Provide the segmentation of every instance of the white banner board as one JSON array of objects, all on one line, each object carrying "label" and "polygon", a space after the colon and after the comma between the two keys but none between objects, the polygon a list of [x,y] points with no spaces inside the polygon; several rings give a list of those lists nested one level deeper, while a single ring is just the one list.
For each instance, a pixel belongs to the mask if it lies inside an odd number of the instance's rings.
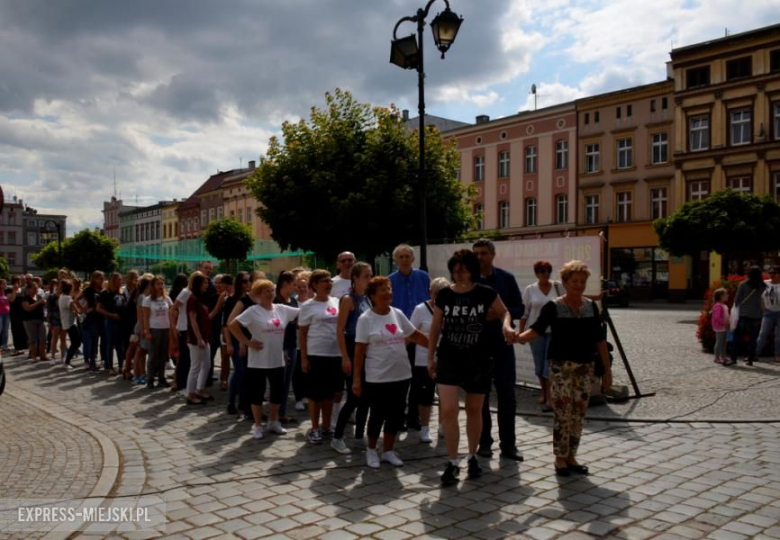
[{"label": "white banner board", "polygon": [[[542,260],[550,262],[553,268],[552,279],[560,279],[559,274],[560,268],[568,261],[578,259],[586,263],[591,270],[591,274],[586,291],[587,295],[596,295],[600,293],[601,264],[601,239],[597,235],[580,237],[506,241],[495,242],[496,254],[494,265],[507,271],[514,275],[522,292],[526,286],[536,282],[533,266],[535,262]],[[472,244],[458,244],[436,245],[429,246],[427,251],[429,274],[431,278],[444,277],[451,279],[446,263],[455,251],[464,248],[471,249]],[[517,365],[517,381],[538,387],[538,381],[535,375],[532,355],[528,346],[515,345]],[[419,247],[415,247],[416,259],[419,262]]]}]

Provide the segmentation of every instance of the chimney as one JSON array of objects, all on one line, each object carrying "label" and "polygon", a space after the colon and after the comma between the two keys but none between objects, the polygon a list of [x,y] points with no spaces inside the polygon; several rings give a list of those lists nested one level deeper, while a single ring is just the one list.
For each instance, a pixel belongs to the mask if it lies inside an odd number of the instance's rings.
[{"label": "chimney", "polygon": [[402,112],[402,119],[404,122],[409,120],[409,110],[404,109]]},{"label": "chimney", "polygon": [[254,160],[250,160],[248,163],[248,169],[253,170],[256,168],[256,161]]},{"label": "chimney", "polygon": [[483,124],[489,122],[490,118],[488,115],[479,115],[477,116],[476,117],[476,124]]}]

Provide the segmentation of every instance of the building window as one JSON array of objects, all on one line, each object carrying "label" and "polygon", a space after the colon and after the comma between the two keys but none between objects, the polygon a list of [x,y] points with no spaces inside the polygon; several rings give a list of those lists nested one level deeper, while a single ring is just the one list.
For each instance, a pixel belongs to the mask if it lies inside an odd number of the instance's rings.
[{"label": "building window", "polygon": [[526,157],[526,174],[532,174],[536,173],[537,167],[536,161],[537,155],[536,146],[527,146],[525,151]]},{"label": "building window", "polygon": [[650,100],[650,112],[652,113],[656,112],[656,100],[652,99],[654,100]]},{"label": "building window", "polygon": [[752,190],[752,177],[748,176],[740,176],[738,177],[732,177],[728,178],[728,187],[736,191],[750,193]]},{"label": "building window", "polygon": [[780,71],[780,49],[770,51],[770,71],[773,72]]},{"label": "building window", "polygon": [[474,181],[484,181],[484,156],[476,156],[474,159]]},{"label": "building window", "polygon": [[230,218],[234,218],[235,216],[235,212],[236,211],[232,210],[230,212]]},{"label": "building window", "polygon": [[535,198],[527,198],[526,201],[526,226],[536,226],[537,222],[537,203]]},{"label": "building window", "polygon": [[705,115],[698,116],[694,116],[689,119],[689,151],[698,151],[707,150],[709,147],[709,116]]},{"label": "building window", "polygon": [[14,252],[7,252],[6,255],[9,266],[15,266],[16,264],[16,253]]},{"label": "building window", "polygon": [[556,197],[556,223],[566,223],[568,219],[568,198],[566,194],[561,194]]},{"label": "building window", "polygon": [[200,221],[202,224],[206,224],[207,222],[207,212],[205,209],[201,211],[201,217]]},{"label": "building window", "polygon": [[594,114],[594,121],[595,123],[599,123],[600,121],[600,113],[599,111],[595,111]]},{"label": "building window", "polygon": [[617,192],[617,222],[629,222],[631,219],[631,192]]},{"label": "building window", "polygon": [[501,201],[499,204],[499,228],[504,229],[509,228],[510,208],[508,201]]},{"label": "building window", "polygon": [[751,110],[747,108],[730,111],[729,115],[730,123],[730,129],[731,145],[738,145],[749,144],[751,141]]},{"label": "building window", "polygon": [[773,180],[772,181],[772,191],[773,197],[776,202],[780,203],[780,172],[774,172],[772,176]]},{"label": "building window", "polygon": [[155,225],[155,240],[159,240],[160,238],[160,222],[156,222]]},{"label": "building window", "polygon": [[239,222],[243,223],[243,209],[238,209],[238,215],[237,213],[238,218],[237,218]]},{"label": "building window", "polygon": [[752,76],[752,60],[750,56],[748,56],[728,61],[727,60],[726,67],[727,80],[732,80]]},{"label": "building window", "polygon": [[564,140],[556,141],[556,169],[568,169],[568,141]]},{"label": "building window", "polygon": [[593,144],[587,144],[585,148],[586,150],[586,173],[594,173],[599,172],[599,146],[598,142]]},{"label": "building window", "polygon": [[700,201],[705,199],[709,196],[710,192],[710,184],[709,180],[698,180],[689,182],[688,187],[688,201]]},{"label": "building window", "polygon": [[510,164],[509,157],[509,152],[499,152],[498,166],[499,174],[499,178],[509,178],[509,168]]},{"label": "building window", "polygon": [[483,204],[474,204],[474,214],[476,218],[477,222],[477,230],[484,230],[484,219]]},{"label": "building window", "polygon": [[0,231],[0,245],[4,245],[5,241],[4,231]]},{"label": "building window", "polygon": [[630,103],[627,107],[626,115],[627,117],[631,117],[633,112],[632,106]]},{"label": "building window", "polygon": [[666,163],[668,160],[668,136],[666,132],[660,132],[652,135],[652,163],[655,164]]},{"label": "building window", "polygon": [[668,204],[667,187],[661,187],[659,188],[654,188],[650,190],[651,208],[651,215],[653,220],[667,217],[668,213]]},{"label": "building window", "polygon": [[218,206],[217,213],[218,219],[222,219],[224,216],[224,209],[221,205],[219,208]]},{"label": "building window", "polygon": [[584,116],[584,124],[587,125],[589,124],[590,119],[590,115],[589,113],[585,113]]},{"label": "building window", "polygon": [[16,245],[16,232],[14,231],[8,231],[8,236],[7,234],[8,240],[8,245]]},{"label": "building window", "polygon": [[618,169],[624,169],[633,167],[633,159],[632,138],[627,138],[617,140],[617,157]]},{"label": "building window", "polygon": [[213,207],[209,209],[209,222],[213,221],[216,217],[216,208],[213,208]]},{"label": "building window", "polygon": [[702,67],[694,68],[686,70],[686,88],[693,88],[701,86],[707,86],[710,82],[710,66],[704,66]]},{"label": "building window", "polygon": [[775,102],[772,107],[773,113],[773,136],[774,140],[780,140],[780,102]]},{"label": "building window", "polygon": [[585,218],[586,224],[594,224],[598,223],[599,215],[599,195],[589,195],[585,197]]},{"label": "building window", "polygon": [[247,223],[251,225],[252,221],[253,213],[253,209],[250,207],[248,207],[246,211],[246,219]]},{"label": "building window", "polygon": [[616,110],[616,118],[619,119],[621,118],[621,107],[617,107]]}]

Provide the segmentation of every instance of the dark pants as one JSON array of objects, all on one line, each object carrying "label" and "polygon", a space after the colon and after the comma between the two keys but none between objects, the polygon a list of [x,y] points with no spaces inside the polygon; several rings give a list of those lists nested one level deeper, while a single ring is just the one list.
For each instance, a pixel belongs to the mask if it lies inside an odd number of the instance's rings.
[{"label": "dark pants", "polygon": [[368,424],[368,437],[374,439],[378,438],[381,432],[389,434],[396,434],[403,426],[406,398],[409,387],[409,380],[381,383],[364,383],[363,394],[369,405],[370,413]]},{"label": "dark pants", "polygon": [[755,360],[757,356],[756,346],[761,327],[762,319],[757,319],[740,317],[734,335],[731,352],[731,360],[736,362],[738,354],[741,352],[744,334],[747,333],[749,338],[748,345],[748,353],[747,355],[750,360]]},{"label": "dark pants", "polygon": [[95,321],[87,321],[83,326],[82,336],[83,340],[83,350],[85,362],[89,364],[90,368],[94,370],[97,367],[96,362],[98,352],[99,336],[99,329],[102,325]]},{"label": "dark pants", "polygon": [[29,342],[20,313],[12,313],[10,321],[12,338],[14,346],[14,350],[19,352],[27,350],[29,347]]},{"label": "dark pants", "polygon": [[[498,410],[497,417],[499,431],[500,447],[501,451],[514,451],[516,447],[515,422],[516,404],[515,388],[516,378],[516,367],[514,350],[512,346],[508,346],[503,343],[496,345],[496,350],[494,354],[494,361],[493,382],[496,390]],[[489,393],[485,398],[483,408],[483,426],[479,444],[483,448],[490,448],[493,442],[492,433],[492,420],[489,407]]]},{"label": "dark pants", "polygon": [[[408,401],[406,419],[406,424],[409,426],[420,426],[419,411],[419,403],[418,398],[411,385],[410,386],[410,391],[408,397]],[[409,343],[407,346],[407,354],[409,358],[412,369],[413,371],[414,367],[416,352],[416,343]]]},{"label": "dark pants", "polygon": [[[355,432],[355,438],[359,439],[363,437],[368,415],[368,403],[364,398],[356,396],[352,390],[352,377],[347,378],[347,400],[340,410],[335,429],[334,438],[342,438],[348,421],[354,411],[357,409]],[[346,342],[348,354],[354,370],[354,353],[355,343],[354,338],[347,337]],[[365,384],[365,377],[361,374],[362,383]]]},{"label": "dark pants", "polygon": [[247,356],[241,356],[239,353],[240,345],[237,339],[231,336],[233,348],[233,370],[229,379],[228,392],[228,403],[232,405],[236,404],[236,398],[238,398],[238,403],[237,407],[239,411],[251,416],[251,409],[248,397],[246,381],[247,362],[248,362]]},{"label": "dark pants", "polygon": [[122,370],[125,357],[125,351],[122,343],[121,334],[121,322],[107,318],[105,321],[105,346],[104,366],[106,370],[113,369],[113,352],[116,351],[119,370]]},{"label": "dark pants", "polygon": [[148,353],[146,376],[147,376],[147,385],[152,386],[156,374],[160,385],[166,385],[165,374],[165,367],[168,361],[169,337],[169,329],[150,329],[152,336],[150,349]]},{"label": "dark pants", "polygon": [[67,333],[70,340],[70,344],[67,353],[65,363],[69,364],[81,345],[81,335],[77,325],[73,324],[70,328],[67,329]]},{"label": "dark pants", "polygon": [[178,331],[178,345],[179,357],[176,366],[175,374],[176,382],[176,386],[178,390],[185,390],[187,387],[187,381],[190,369],[190,359],[189,348],[187,342],[187,331]]}]

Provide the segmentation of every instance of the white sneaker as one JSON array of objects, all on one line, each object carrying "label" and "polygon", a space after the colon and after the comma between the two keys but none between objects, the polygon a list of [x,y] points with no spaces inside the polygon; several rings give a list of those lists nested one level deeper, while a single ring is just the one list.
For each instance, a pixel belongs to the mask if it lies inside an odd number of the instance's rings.
[{"label": "white sneaker", "polygon": [[382,456],[381,461],[389,463],[394,466],[397,467],[403,466],[403,462],[395,451],[385,451]]},{"label": "white sneaker", "polygon": [[339,453],[345,455],[351,453],[351,450],[346,445],[343,438],[333,438],[330,444],[331,448],[332,448]]},{"label": "white sneaker", "polygon": [[262,439],[264,436],[264,431],[262,427],[263,426],[253,426],[252,430],[251,431],[252,434],[255,439]]},{"label": "white sneaker", "polygon": [[298,411],[303,411],[305,410],[305,406],[303,402],[304,401],[297,401],[295,404],[295,410]]},{"label": "white sneaker", "polygon": [[422,443],[431,443],[432,439],[430,435],[430,430],[429,426],[422,426],[420,432],[420,436],[419,436],[421,444]]},{"label": "white sneaker", "polygon": [[267,431],[271,433],[282,435],[287,434],[287,430],[283,427],[279,421],[271,422],[267,425]]},{"label": "white sneaker", "polygon": [[69,370],[73,370],[74,368],[71,364],[67,363],[65,364],[63,364],[64,369]]},{"label": "white sneaker", "polygon": [[380,459],[375,449],[367,449],[366,454],[366,463],[368,467],[376,469],[380,468]]}]

